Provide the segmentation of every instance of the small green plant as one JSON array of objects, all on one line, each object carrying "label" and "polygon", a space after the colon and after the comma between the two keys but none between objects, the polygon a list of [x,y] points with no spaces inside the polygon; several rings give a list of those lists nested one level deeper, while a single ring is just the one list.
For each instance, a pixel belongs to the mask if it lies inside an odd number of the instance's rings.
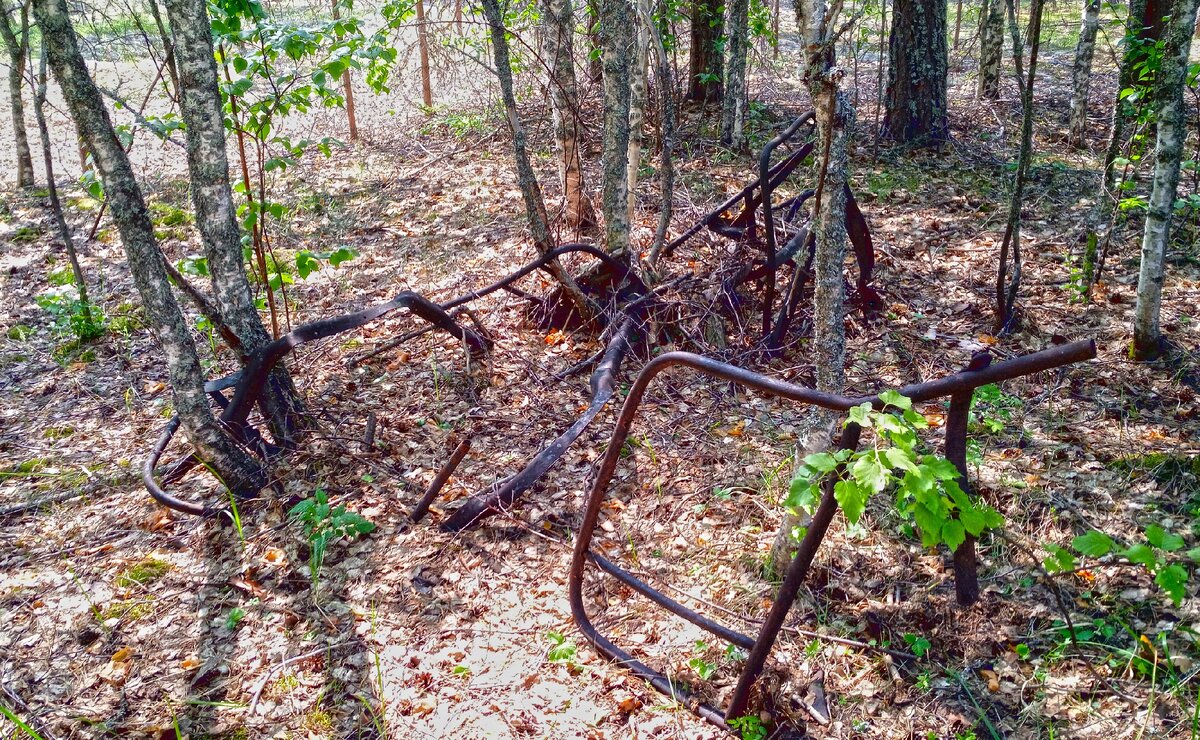
[{"label": "small green plant", "polygon": [[19,324],[10,327],[6,333],[7,337],[11,340],[23,342],[33,335],[34,331],[31,327]]},{"label": "small green plant", "polygon": [[371,533],[375,530],[375,525],[357,513],[349,511],[344,506],[330,507],[325,490],[318,488],[315,492],[314,497],[300,502],[289,511],[289,519],[300,524],[310,544],[310,574],[315,588],[319,580],[319,574],[328,546],[342,537],[350,538]]},{"label": "small green plant", "polygon": [[225,623],[225,627],[230,631],[235,631],[246,616],[246,610],[241,607],[234,607],[227,615]]},{"label": "small green plant", "polygon": [[21,731],[34,740],[42,740],[42,736],[31,727],[23,721],[5,705],[0,702],[0,714],[15,725]]},{"label": "small green plant", "polygon": [[1013,413],[1024,405],[1020,399],[1004,392],[994,383],[977,388],[973,394],[969,422],[971,432],[995,435],[1002,433],[1012,420]]},{"label": "small green plant", "polygon": [[119,588],[128,588],[146,585],[159,579],[172,568],[171,564],[154,558],[146,558],[122,570],[115,579],[115,585]]},{"label": "small green plant", "polygon": [[105,319],[98,306],[82,301],[77,287],[72,284],[53,287],[35,297],[35,302],[44,310],[51,314],[54,320],[53,333],[59,337],[73,336],[81,342],[87,342],[102,336],[105,331]]},{"label": "small green plant", "polygon": [[[706,661],[701,655],[695,655],[688,661],[688,665],[702,680],[710,680],[716,673],[719,666],[715,663]],[[700,640],[695,643],[694,649],[696,653],[700,653],[706,650],[708,646],[704,641]]]},{"label": "small green plant", "polygon": [[742,740],[767,740],[769,733],[758,715],[747,715],[728,720],[729,727],[738,732]]},{"label": "small green plant", "polygon": [[[1185,542],[1181,536],[1166,531],[1158,524],[1150,524],[1144,528],[1145,541],[1127,546],[1120,545],[1110,536],[1095,529],[1073,539],[1071,546],[1079,555],[1091,558],[1099,558],[1112,554],[1133,563],[1142,565],[1154,577],[1154,581],[1177,607],[1182,603],[1190,575],[1188,567],[1171,555],[1183,549]],[[1076,555],[1065,548],[1051,544],[1042,546],[1050,555],[1042,562],[1047,571],[1052,573],[1075,571],[1078,566]],[[1200,546],[1183,553],[1187,560],[1193,563],[1200,563]]]},{"label": "small green plant", "polygon": [[931,644],[928,639],[923,636],[910,633],[905,633],[903,636],[904,641],[918,658],[922,657],[929,651]]},{"label": "small green plant", "polygon": [[574,661],[577,654],[577,647],[574,642],[561,633],[554,631],[545,633],[545,638],[550,644],[545,658],[552,663],[563,663],[570,667],[574,665]]},{"label": "small green plant", "polygon": [[857,524],[871,496],[894,487],[896,508],[901,516],[914,522],[926,548],[944,544],[952,551],[964,542],[967,534],[974,536],[1003,525],[1003,517],[991,507],[971,501],[958,482],[960,474],[955,465],[942,456],[921,453],[917,431],[928,427],[924,417],[912,410],[912,400],[891,389],[880,395],[886,409],[876,412],[868,402],[850,409],[847,422],[875,430],[875,444],[869,449],[817,453],[806,457],[794,476],[785,505],[797,510],[814,511],[820,498],[820,482],[826,475],[838,474],[834,489],[835,496],[850,525]]}]

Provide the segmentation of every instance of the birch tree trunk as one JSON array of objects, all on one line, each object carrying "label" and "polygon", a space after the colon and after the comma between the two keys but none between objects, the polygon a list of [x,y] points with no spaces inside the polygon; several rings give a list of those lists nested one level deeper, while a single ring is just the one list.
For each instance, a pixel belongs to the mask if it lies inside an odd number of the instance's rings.
[{"label": "birch tree trunk", "polygon": [[[211,30],[205,0],[165,0],[165,8],[176,42],[175,52],[182,117],[185,123],[192,202],[221,318],[240,343],[239,354],[244,362],[247,356],[270,343],[271,339],[257,311],[245,269],[241,239],[229,177],[226,136]],[[287,446],[294,443],[296,434],[303,426],[303,407],[287,369],[281,362],[272,372],[260,406],[277,443]]]},{"label": "birch tree trunk", "polygon": [[675,128],[675,101],[674,96],[675,84],[669,57],[661,37],[648,13],[643,19],[651,35],[656,66],[656,85],[660,110],[660,166],[659,171],[661,198],[659,218],[654,239],[646,261],[652,270],[656,269],[660,254],[664,246],[673,211],[674,169],[673,152],[676,135]]},{"label": "birch tree trunk", "polygon": [[118,139],[98,89],[91,80],[71,25],[65,0],[33,0],[33,12],[45,40],[47,59],[61,88],[81,138],[91,152],[102,177],[114,221],[118,227],[132,275],[148,317],[152,331],[166,359],[175,408],[184,431],[198,455],[234,494],[256,493],[265,482],[264,470],[226,433],[213,416],[203,386],[204,380],[193,340],[169,284],[164,259],[154,237],[152,222],[128,159]]},{"label": "birch tree trunk", "polygon": [[938,144],[945,140],[947,133],[947,93],[948,55],[946,35],[946,3],[942,0],[895,0],[889,42],[888,84],[885,98],[884,137],[903,143]]},{"label": "birch tree trunk", "polygon": [[1186,111],[1183,95],[1193,32],[1200,0],[1176,0],[1164,36],[1163,56],[1155,83],[1157,134],[1152,188],[1145,223],[1134,323],[1134,357],[1140,360],[1153,359],[1161,353],[1163,342],[1160,325],[1160,311],[1165,269],[1165,254],[1170,235],[1170,225],[1179,177],[1181,156],[1187,133],[1185,117]]},{"label": "birch tree trunk", "polygon": [[575,26],[573,0],[539,0],[544,25],[543,42],[545,55],[548,60],[548,91],[552,106],[554,131],[559,157],[559,175],[565,198],[568,224],[577,233],[595,226],[595,218],[590,200],[585,193],[584,178],[580,153],[579,100],[574,61],[573,40]]},{"label": "birch tree trunk", "polygon": [[981,18],[978,87],[978,93],[981,98],[996,100],[1000,97],[1001,70],[1004,46],[1004,0],[984,0]]},{"label": "birch tree trunk", "polygon": [[628,252],[630,244],[628,209],[628,159],[630,135],[631,72],[635,55],[634,12],[628,0],[599,0],[599,30],[603,51],[604,127],[602,154],[603,187],[602,192],[602,209],[604,220],[604,240],[607,251],[618,254]]},{"label": "birch tree trunk", "polygon": [[86,281],[73,240],[71,231],[66,221],[56,185],[50,136],[45,111],[45,103],[47,92],[47,57],[43,41],[43,50],[40,56],[40,66],[33,98],[34,112],[39,134],[47,183],[47,190],[55,227],[67,253],[82,307],[84,318],[90,323],[93,319]]},{"label": "birch tree trunk", "polygon": [[1089,86],[1101,4],[1100,0],[1084,0],[1083,14],[1073,69],[1073,86],[1070,104],[1069,133],[1069,143],[1080,148],[1085,142],[1086,133]]},{"label": "birch tree trunk", "polygon": [[745,146],[744,130],[747,95],[748,20],[749,0],[731,0],[728,10],[727,31],[724,66],[724,82],[721,123],[721,141],[737,151]]},{"label": "birch tree trunk", "polygon": [[[840,394],[845,385],[844,266],[847,238],[845,212],[849,157],[848,144],[856,113],[839,87],[842,71],[835,66],[833,29],[838,27],[838,4],[830,14],[825,0],[798,0],[795,4],[798,27],[804,52],[804,78],[811,96],[817,124],[817,157],[821,164],[814,201],[813,227],[815,235],[814,274],[813,345],[817,389]],[[773,557],[790,561],[792,530],[802,521],[794,511],[785,514],[773,548]],[[830,412],[814,411],[815,416],[810,427],[823,437],[810,437],[808,444],[819,438],[828,446],[837,417]],[[798,448],[797,464],[809,450]]]},{"label": "birch tree trunk", "polygon": [[637,10],[633,19],[637,29],[630,78],[629,142],[627,160],[627,205],[626,220],[631,226],[634,220],[636,201],[636,193],[644,136],[644,123],[647,98],[647,70],[650,39],[649,27],[642,19],[642,15],[649,16],[650,0],[637,0]]},{"label": "birch tree trunk", "polygon": [[[34,185],[32,157],[27,134],[23,103],[24,71],[29,41],[28,4],[10,8],[9,0],[0,0],[0,32],[9,55],[9,73],[8,77],[15,150],[17,163],[16,184],[17,188],[28,188]],[[10,13],[15,15],[15,19],[10,19]]]},{"label": "birch tree trunk", "polygon": [[[524,129],[520,121],[514,92],[510,58],[502,12],[498,0],[480,0],[489,27],[493,50],[493,60],[513,140],[513,148],[518,184],[521,192],[532,237],[537,250],[543,254],[555,248],[555,242],[550,232],[548,217],[541,190],[531,163]],[[586,319],[590,320],[595,314],[594,308],[558,260],[554,260],[548,267],[567,295]]]},{"label": "birch tree trunk", "polygon": [[1102,199],[1103,204],[1102,222],[1107,222],[1115,199],[1114,164],[1124,143],[1126,125],[1134,113],[1132,103],[1121,94],[1134,83],[1134,66],[1143,55],[1140,45],[1129,42],[1133,35],[1141,39],[1145,33],[1144,18],[1148,10],[1147,0],[1129,0],[1129,14],[1127,19],[1125,47],[1119,69],[1117,87],[1102,173],[1102,182],[1105,191],[1109,196]]}]

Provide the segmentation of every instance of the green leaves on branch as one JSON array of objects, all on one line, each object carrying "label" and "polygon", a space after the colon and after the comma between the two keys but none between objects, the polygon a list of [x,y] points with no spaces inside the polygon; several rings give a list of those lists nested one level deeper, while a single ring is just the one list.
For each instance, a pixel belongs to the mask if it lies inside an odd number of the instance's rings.
[{"label": "green leaves on branch", "polygon": [[[1076,553],[1080,556],[1096,559],[1111,555],[1142,566],[1153,576],[1155,582],[1177,607],[1186,595],[1186,587],[1190,574],[1182,562],[1173,562],[1170,555],[1179,551],[1186,545],[1183,538],[1167,531],[1157,524],[1149,524],[1144,531],[1145,541],[1124,547],[1107,534],[1094,530],[1074,538],[1070,544],[1075,553],[1060,546],[1051,544],[1042,546],[1049,554],[1042,564],[1049,573],[1071,572],[1079,568]],[[1200,546],[1187,551],[1184,555],[1190,561],[1200,564]]]},{"label": "green leaves on branch", "polygon": [[968,534],[974,536],[1003,525],[1003,517],[993,508],[973,502],[958,484],[960,474],[955,465],[943,457],[922,452],[917,431],[928,427],[925,418],[913,410],[912,400],[890,389],[879,396],[886,410],[876,411],[869,402],[850,408],[847,421],[876,432],[876,442],[873,448],[858,451],[844,450],[808,455],[797,469],[784,504],[790,508],[812,512],[820,500],[820,483],[826,476],[835,475],[834,496],[851,524],[857,523],[873,495],[893,489],[896,509],[905,518],[914,521],[926,548],[944,544],[953,551],[964,542]]}]

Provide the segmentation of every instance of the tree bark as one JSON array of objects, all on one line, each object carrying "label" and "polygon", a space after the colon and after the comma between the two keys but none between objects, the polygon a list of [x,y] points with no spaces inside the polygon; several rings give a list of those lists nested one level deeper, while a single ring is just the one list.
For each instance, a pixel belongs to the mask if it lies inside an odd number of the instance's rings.
[{"label": "tree bark", "polygon": [[543,20],[543,45],[548,67],[548,91],[552,106],[553,121],[556,144],[559,154],[559,176],[565,199],[568,225],[577,233],[595,226],[595,218],[590,200],[585,193],[584,177],[580,152],[579,99],[573,49],[574,21],[573,0],[538,0]]},{"label": "tree bark", "polygon": [[203,389],[204,380],[193,340],[166,277],[165,262],[154,237],[152,222],[128,159],[117,138],[100,94],[90,77],[76,42],[65,0],[33,0],[33,12],[45,40],[48,61],[63,92],[80,136],[91,152],[102,177],[111,210],[121,236],[130,269],[154,334],[165,356],[173,393],[174,405],[184,430],[199,456],[234,494],[257,492],[265,482],[264,470],[216,422]]},{"label": "tree bark", "polygon": [[981,13],[978,93],[981,98],[996,100],[1000,98],[1001,71],[1004,47],[1004,0],[983,0],[983,6]]},{"label": "tree bark", "polygon": [[427,109],[432,107],[433,101],[432,96],[428,41],[428,33],[423,0],[416,0],[415,8],[416,12],[422,93],[423,104]]},{"label": "tree bark", "polygon": [[[28,139],[23,105],[24,71],[29,42],[28,4],[10,8],[8,0],[0,0],[0,32],[9,55],[9,80],[10,103],[13,124],[15,152],[17,161],[16,184],[17,188],[28,188],[34,186],[34,176],[31,151]],[[15,30],[10,21],[9,14],[14,11],[17,17]]]},{"label": "tree bark", "polygon": [[[241,237],[229,177],[226,135],[209,19],[205,0],[165,0],[166,11],[177,43],[175,51],[182,117],[186,125],[188,160],[192,201],[220,315],[239,341],[242,360],[272,341],[256,309],[244,265]],[[262,399],[262,410],[277,443],[288,446],[295,442],[295,436],[303,426],[303,405],[286,368],[281,362],[273,371]]]},{"label": "tree bark", "polygon": [[689,61],[688,100],[706,103],[720,98],[723,73],[723,59],[717,47],[723,32],[723,17],[720,0],[691,0],[691,27]]},{"label": "tree bark", "polygon": [[1102,172],[1102,182],[1104,189],[1111,196],[1101,199],[1104,204],[1101,222],[1107,222],[1115,199],[1114,164],[1124,143],[1126,126],[1134,113],[1132,104],[1122,93],[1135,82],[1135,64],[1145,56],[1141,44],[1129,42],[1131,38],[1147,41],[1155,40],[1158,36],[1151,36],[1154,28],[1146,24],[1146,17],[1153,11],[1147,0],[1129,0],[1129,14],[1127,20],[1125,47],[1118,75],[1118,81],[1109,135]]},{"label": "tree bark", "polygon": [[[350,68],[343,69],[342,78],[349,137],[351,141],[357,141],[359,137],[358,131],[354,95]],[[419,27],[420,38],[422,42],[423,62],[422,72],[423,76],[422,81],[428,90],[428,67],[424,44],[424,24]],[[332,13],[335,20],[340,17],[339,0],[332,0]],[[418,5],[419,16],[418,21],[423,20],[423,6]],[[425,101],[426,106],[431,105],[431,98]],[[461,17],[459,17],[459,23],[461,31]]]},{"label": "tree bark", "polygon": [[[519,188],[522,194],[531,233],[538,253],[544,254],[555,247],[541,190],[531,163],[525,133],[519,117],[513,86],[510,58],[502,12],[497,0],[480,0],[489,27],[493,50],[493,60],[513,140],[513,148]],[[548,267],[567,295],[586,319],[590,320],[595,314],[595,309],[556,258]]]},{"label": "tree bark", "polygon": [[889,42],[889,64],[883,128],[885,137],[900,143],[939,144],[947,137],[947,94],[948,54],[946,40],[946,3],[939,0],[895,0]]},{"label": "tree bark", "polygon": [[724,65],[724,85],[722,101],[721,132],[721,142],[739,151],[745,146],[744,130],[747,96],[748,18],[749,0],[731,0],[728,10],[727,31]]},{"label": "tree bark", "polygon": [[637,30],[630,73],[629,141],[627,158],[626,197],[627,195],[626,222],[632,226],[635,212],[637,184],[644,138],[645,111],[647,99],[647,70],[650,39],[648,26],[642,19],[643,14],[649,16],[650,0],[636,0],[637,10],[632,19]]},{"label": "tree bark", "polygon": [[1073,86],[1070,104],[1069,133],[1069,142],[1076,147],[1084,145],[1086,135],[1089,86],[1101,4],[1100,0],[1084,0],[1080,35],[1077,45],[1073,71]]},{"label": "tree bark", "polygon": [[628,0],[599,0],[599,28],[603,50],[604,86],[604,128],[602,152],[604,239],[606,249],[616,255],[628,252],[630,244],[628,209],[628,162],[630,131],[631,70],[635,56],[634,11]]},{"label": "tree bark", "polygon": [[646,261],[653,270],[656,266],[665,243],[672,216],[673,206],[674,174],[673,152],[676,135],[675,128],[675,117],[674,78],[666,48],[648,13],[643,19],[650,31],[656,65],[656,82],[660,111],[660,166],[659,171],[661,198],[659,218],[654,239]]},{"label": "tree bark", "polygon": [[63,243],[68,256],[85,319],[89,322],[93,321],[91,304],[88,294],[86,280],[78,256],[69,226],[66,221],[56,185],[50,136],[45,111],[45,103],[47,92],[47,59],[43,44],[43,51],[40,57],[40,66],[33,97],[34,111],[39,134],[47,183],[47,189],[54,224],[60,239]]},{"label": "tree bark", "polygon": [[[1023,110],[1021,144],[1006,228],[1002,241],[998,263],[995,293],[995,333],[1004,333],[1008,331],[1014,318],[1015,303],[1021,283],[1022,259],[1020,236],[1023,191],[1033,152],[1033,94],[1040,44],[1040,32],[1044,0],[1032,0],[1031,7],[1030,39],[1032,43],[1028,73],[1023,72],[1023,55],[1014,0],[1008,0],[1009,28],[1013,43],[1015,74],[1021,94]],[[1012,265],[1011,274],[1009,270],[1010,254]]]},{"label": "tree bark", "polygon": [[1161,352],[1163,343],[1159,319],[1165,270],[1165,254],[1170,235],[1170,225],[1179,177],[1180,162],[1187,133],[1185,117],[1186,111],[1183,95],[1193,32],[1200,0],[1176,0],[1165,32],[1163,54],[1155,85],[1157,133],[1152,187],[1145,223],[1134,323],[1134,357],[1141,360],[1153,359]]}]

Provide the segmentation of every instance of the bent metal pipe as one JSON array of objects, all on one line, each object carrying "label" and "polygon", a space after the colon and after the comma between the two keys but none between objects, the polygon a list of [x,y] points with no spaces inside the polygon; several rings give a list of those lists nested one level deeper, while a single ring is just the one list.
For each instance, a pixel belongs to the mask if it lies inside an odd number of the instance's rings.
[{"label": "bent metal pipe", "polygon": [[[576,539],[569,575],[569,598],[572,614],[581,632],[598,651],[717,726],[730,731],[726,720],[745,713],[751,688],[759,676],[837,508],[831,475],[824,480],[821,500],[757,637],[752,639],[705,618],[590,550],[601,508],[616,469],[617,462],[650,382],[662,372],[681,365],[706,376],[796,402],[842,412],[865,402],[882,409],[883,404],[878,396],[850,397],[798,386],[703,356],[685,352],[670,352],[653,359],[640,371],[627,396],[590,489]],[[692,694],[675,685],[667,676],[638,660],[599,631],[592,622],[583,599],[584,568],[588,560],[672,613],[734,644],[750,647],[748,658],[725,712],[697,700]],[[1095,358],[1095,342],[1086,340],[1051,348],[996,364],[972,363],[972,368],[937,380],[906,386],[899,391],[917,403],[948,396],[958,399],[958,405],[978,387]],[[838,447],[856,449],[861,431],[856,424],[846,424]],[[947,446],[956,451],[965,441],[947,439]]]}]

